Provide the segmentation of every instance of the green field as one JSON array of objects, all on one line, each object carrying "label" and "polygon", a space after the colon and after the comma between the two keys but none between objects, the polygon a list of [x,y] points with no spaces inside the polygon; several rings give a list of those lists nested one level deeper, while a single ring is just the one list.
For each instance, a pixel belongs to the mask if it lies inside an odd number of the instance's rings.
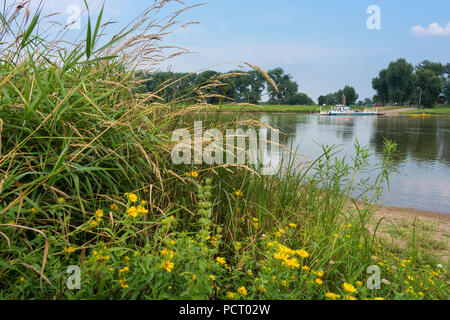
[{"label": "green field", "polygon": [[436,106],[432,108],[421,109],[417,109],[409,110],[402,113],[404,114],[423,114],[423,113],[431,115],[450,115],[450,105],[445,105],[443,106]]}]

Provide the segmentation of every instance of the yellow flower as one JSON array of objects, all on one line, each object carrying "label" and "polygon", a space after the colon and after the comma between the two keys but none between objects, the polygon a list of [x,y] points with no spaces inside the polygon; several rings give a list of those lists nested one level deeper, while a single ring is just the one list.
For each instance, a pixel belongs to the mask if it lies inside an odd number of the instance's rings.
[{"label": "yellow flower", "polygon": [[193,178],[197,178],[199,175],[199,173],[195,171],[194,170],[191,174]]},{"label": "yellow flower", "polygon": [[326,298],[333,300],[338,300],[336,299],[340,298],[340,295],[334,293],[328,292],[325,294]]},{"label": "yellow flower", "polygon": [[357,281],[356,283],[358,287],[362,287],[363,283],[361,281]]},{"label": "yellow flower", "polygon": [[149,211],[144,207],[143,207],[140,205],[139,205],[136,210],[137,210],[137,213],[142,214],[148,214]]},{"label": "yellow flower", "polygon": [[125,279],[121,279],[120,281],[119,279],[121,287],[124,288],[128,288],[130,287],[126,284],[126,280]]},{"label": "yellow flower", "polygon": [[304,266],[303,265],[302,270],[307,271],[311,270],[310,269],[308,266]]},{"label": "yellow flower", "polygon": [[235,192],[236,196],[241,197],[245,196],[244,195],[241,190],[236,190]]},{"label": "yellow flower", "polygon": [[244,296],[248,295],[247,294],[247,291],[245,287],[244,286],[240,287],[237,291],[238,293]]},{"label": "yellow flower", "polygon": [[303,258],[307,258],[309,257],[309,253],[303,249],[299,249],[301,250],[297,250],[296,253]]},{"label": "yellow flower", "polygon": [[24,277],[20,277],[20,281],[23,282],[25,281],[25,278]]},{"label": "yellow flower", "polygon": [[212,281],[216,280],[216,277],[214,275],[209,275],[210,279],[214,280]]},{"label": "yellow flower", "polygon": [[376,300],[380,300],[380,301],[385,299],[381,297],[377,297],[373,299]]},{"label": "yellow flower", "polygon": [[255,222],[258,222],[260,220],[257,218],[253,218],[254,223]]},{"label": "yellow flower", "polygon": [[279,238],[280,237],[283,235],[279,232],[277,232],[276,231],[275,236]]},{"label": "yellow flower", "polygon": [[323,283],[322,279],[318,278],[314,281],[319,285],[322,285]]},{"label": "yellow flower", "polygon": [[343,298],[346,300],[358,300],[356,298],[352,296],[347,295]]},{"label": "yellow flower", "polygon": [[71,247],[65,247],[64,250],[67,254],[70,254],[74,252],[75,250],[75,248]]},{"label": "yellow flower", "polygon": [[96,214],[97,217],[101,218],[105,215],[104,214],[103,210],[99,209],[97,209]]},{"label": "yellow flower", "polygon": [[169,261],[166,261],[162,263],[163,268],[168,272],[171,273],[174,267],[174,263],[173,263]]},{"label": "yellow flower", "polygon": [[222,265],[226,264],[226,259],[222,257],[217,257],[216,259],[217,263],[222,264]]},{"label": "yellow flower", "polygon": [[124,267],[124,268],[119,270],[119,274],[120,273],[128,272],[129,271],[129,267]]},{"label": "yellow flower", "polygon": [[355,287],[353,285],[346,283],[343,284],[343,289],[348,292],[353,293],[357,291]]},{"label": "yellow flower", "polygon": [[191,275],[192,280],[196,280],[197,276],[194,274]]},{"label": "yellow flower", "polygon": [[227,295],[228,298],[233,299],[235,298],[235,294],[231,292],[228,292]]},{"label": "yellow flower", "polygon": [[286,287],[287,286],[287,282],[284,280],[282,281],[281,282],[282,286]]},{"label": "yellow flower", "polygon": [[259,287],[258,290],[261,294],[263,294],[267,292],[267,290],[263,287]]},{"label": "yellow flower", "polygon": [[117,205],[113,203],[113,204],[110,205],[110,209],[113,210],[117,211],[118,210],[118,206]]},{"label": "yellow flower", "polygon": [[131,192],[128,196],[129,200],[134,203],[137,202],[138,198],[136,194],[132,193]]},{"label": "yellow flower", "polygon": [[319,271],[318,273],[317,271],[317,276],[321,278],[323,277],[324,273],[323,271]]},{"label": "yellow flower", "polygon": [[292,223],[290,223],[289,226],[293,228],[296,228],[298,226],[296,224]]},{"label": "yellow flower", "polygon": [[273,242],[269,242],[268,245],[268,247],[273,247],[274,245],[274,243]]},{"label": "yellow flower", "polygon": [[58,201],[61,205],[62,204],[65,202],[65,199],[61,197],[59,199],[58,197]]},{"label": "yellow flower", "polygon": [[38,209],[34,208],[32,208],[29,210],[33,213],[38,213]]},{"label": "yellow flower", "polygon": [[186,172],[185,175],[189,177],[191,176],[191,173],[190,172]]},{"label": "yellow flower", "polygon": [[91,223],[91,225],[95,227],[98,226],[98,222],[94,220],[92,220]]},{"label": "yellow flower", "polygon": [[285,253],[275,253],[274,256],[275,259],[280,260],[284,260],[282,261],[289,259],[289,255],[288,255]]},{"label": "yellow flower", "polygon": [[296,258],[291,258],[293,259],[288,259],[284,260],[283,264],[287,265],[289,267],[294,268],[292,269],[299,268],[300,266],[300,264]]},{"label": "yellow flower", "polygon": [[137,208],[134,206],[133,206],[127,209],[128,216],[129,214],[132,217],[137,217],[138,215]]}]

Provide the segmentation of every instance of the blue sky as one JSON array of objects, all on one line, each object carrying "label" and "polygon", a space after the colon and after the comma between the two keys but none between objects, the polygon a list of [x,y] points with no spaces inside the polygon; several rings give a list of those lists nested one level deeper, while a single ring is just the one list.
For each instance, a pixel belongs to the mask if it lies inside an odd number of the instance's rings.
[{"label": "blue sky", "polygon": [[[450,17],[450,0],[370,0],[276,0],[210,0],[207,4],[192,9],[178,18],[183,21],[199,21],[198,25],[179,30],[164,40],[164,44],[184,47],[195,53],[178,57],[161,66],[162,70],[170,69],[181,72],[195,71],[218,65],[212,69],[223,71],[234,69],[240,62],[247,61],[266,69],[280,66],[298,82],[301,91],[316,99],[319,95],[334,92],[348,84],[355,87],[361,98],[372,97],[374,93],[370,80],[391,61],[403,57],[415,65],[425,59],[450,63]],[[122,26],[154,1],[146,0],[106,0],[106,17],[119,22],[114,28]],[[371,5],[378,5],[381,11],[381,30],[369,30],[365,24],[369,16],[365,10]],[[83,3],[79,0],[44,0],[45,6],[54,10],[64,11],[69,4]],[[186,6],[202,2],[185,0]],[[169,8],[182,8],[177,5]],[[96,4],[101,1],[90,0]]]}]

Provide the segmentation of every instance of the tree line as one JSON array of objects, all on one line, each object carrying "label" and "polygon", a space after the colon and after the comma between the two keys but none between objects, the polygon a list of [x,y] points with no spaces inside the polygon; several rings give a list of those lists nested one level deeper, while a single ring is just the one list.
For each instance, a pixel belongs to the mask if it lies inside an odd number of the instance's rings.
[{"label": "tree line", "polygon": [[391,62],[387,68],[380,71],[378,76],[372,80],[372,86],[378,92],[374,97],[374,101],[384,104],[396,104],[401,105],[418,104],[420,99],[422,105],[426,107],[432,107],[438,100],[441,93],[445,95],[448,101],[450,97],[450,63],[444,64],[437,62],[433,62],[426,60],[415,66],[401,58],[394,62]]},{"label": "tree line", "polygon": [[186,102],[190,102],[199,97],[204,97],[205,102],[212,104],[220,104],[229,102],[259,104],[262,100],[264,92],[269,98],[266,104],[277,105],[314,105],[314,102],[307,94],[299,92],[299,84],[293,80],[291,75],[286,73],[282,68],[277,68],[267,71],[267,73],[277,86],[278,90],[273,87],[259,71],[254,70],[246,72],[239,70],[234,70],[224,73],[210,70],[199,73],[182,73],[166,72],[148,73],[142,72],[138,75],[142,82],[142,92],[157,92],[158,97],[166,102],[175,101]]},{"label": "tree line", "polygon": [[[356,102],[359,96],[356,92],[355,88],[351,86],[347,85],[343,89],[338,91],[334,93],[330,93],[324,96],[319,96],[318,101],[318,105],[334,105],[339,104],[352,105],[356,104]],[[364,103],[368,104],[372,102],[367,100]],[[360,102],[359,104],[361,104],[364,102]]]},{"label": "tree line", "polygon": [[[140,72],[139,77],[142,81],[142,92],[148,92],[157,93],[158,98],[166,102],[178,102],[188,103],[200,99],[210,104],[237,103],[243,103],[260,104],[264,94],[269,95],[266,104],[275,105],[315,105],[314,101],[305,93],[299,92],[299,85],[292,77],[281,68],[275,68],[266,72],[276,85],[278,89],[277,91],[258,70],[244,72],[240,70],[234,70],[224,73],[210,70],[199,73],[185,73],[163,72],[152,73]],[[354,87],[347,85],[339,91],[319,96],[318,105],[329,105],[344,104],[348,105],[391,104],[405,105],[416,104],[421,100],[421,104],[427,107],[431,107],[438,101],[440,94],[444,94],[448,101],[450,97],[450,63],[431,62],[426,60],[415,66],[402,58],[390,63],[388,67],[380,71],[378,76],[372,80],[372,86],[377,93],[372,99],[368,98],[358,101],[359,96]]]}]

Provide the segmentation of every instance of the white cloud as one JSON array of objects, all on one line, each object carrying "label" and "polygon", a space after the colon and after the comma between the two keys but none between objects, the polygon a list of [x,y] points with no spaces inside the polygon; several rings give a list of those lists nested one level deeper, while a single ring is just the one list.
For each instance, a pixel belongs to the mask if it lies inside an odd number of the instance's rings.
[{"label": "white cloud", "polygon": [[438,36],[450,36],[450,23],[449,21],[445,27],[442,27],[436,22],[429,25],[428,28],[424,28],[423,26],[419,25],[413,27],[412,29],[412,33],[417,36],[425,36],[429,35]]}]

